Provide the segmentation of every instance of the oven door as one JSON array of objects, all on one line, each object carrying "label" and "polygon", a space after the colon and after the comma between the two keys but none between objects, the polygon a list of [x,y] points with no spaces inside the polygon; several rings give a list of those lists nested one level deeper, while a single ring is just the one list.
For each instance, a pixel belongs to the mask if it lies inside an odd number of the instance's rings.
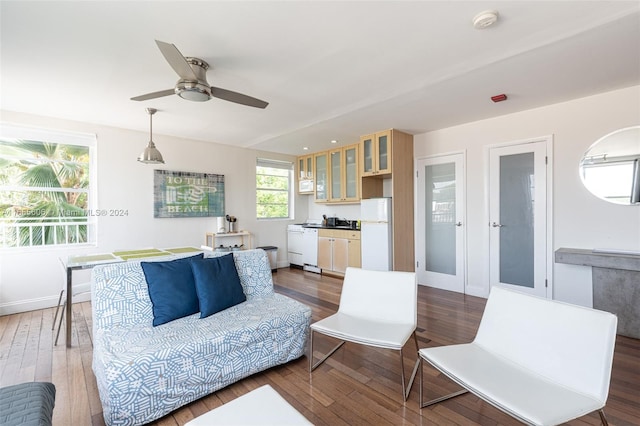
[{"label": "oven door", "polygon": [[304,231],[302,227],[290,227],[288,230],[288,257],[289,263],[295,265],[300,266],[304,265],[303,253],[304,247]]}]

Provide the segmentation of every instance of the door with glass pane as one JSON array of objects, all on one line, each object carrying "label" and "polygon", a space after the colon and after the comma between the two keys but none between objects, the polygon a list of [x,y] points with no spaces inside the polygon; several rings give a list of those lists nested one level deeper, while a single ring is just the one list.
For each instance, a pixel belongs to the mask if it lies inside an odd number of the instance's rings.
[{"label": "door with glass pane", "polygon": [[455,154],[417,160],[417,212],[416,265],[418,283],[447,290],[465,293],[465,272],[464,163],[464,154]]},{"label": "door with glass pane", "polygon": [[547,274],[547,204],[546,141],[534,142],[493,148],[489,149],[489,200],[490,282],[491,286],[499,284],[521,291],[543,297],[548,297],[546,284]]}]

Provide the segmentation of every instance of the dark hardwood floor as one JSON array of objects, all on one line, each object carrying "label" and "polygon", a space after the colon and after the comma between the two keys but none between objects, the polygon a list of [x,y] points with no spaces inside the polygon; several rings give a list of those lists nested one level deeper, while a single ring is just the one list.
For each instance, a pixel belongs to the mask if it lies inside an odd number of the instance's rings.
[{"label": "dark hardwood floor", "polygon": [[[157,421],[152,425],[182,425],[191,419],[265,384],[269,384],[315,425],[394,425],[405,424],[428,425],[515,425],[519,423],[472,395],[468,394],[425,409],[419,410],[417,379],[407,403],[402,402],[399,380],[399,360],[397,351],[375,349],[347,343],[326,362],[309,375],[307,356],[247,378],[188,405]],[[0,317],[0,382],[2,386],[28,381],[52,381],[57,389],[54,425],[103,425],[102,410],[91,365],[92,357],[92,322],[90,302],[74,304],[73,348],[65,349],[63,335],[58,346],[53,345],[54,334],[51,329],[54,309],[47,309]],[[420,347],[468,342],[474,338],[485,304],[485,299],[424,287],[419,287],[418,338]],[[640,425],[640,340],[618,336],[616,346],[609,398],[605,411],[611,425]],[[313,321],[326,317],[337,310],[342,280],[298,270],[281,269],[273,275],[277,291],[309,305],[313,312]],[[433,397],[457,388],[430,369],[425,369],[425,380],[432,382],[427,397]],[[592,414],[573,421],[570,425],[599,425],[599,416]],[[315,348],[317,354],[330,348],[334,342],[319,335]],[[407,371],[416,357],[411,339],[405,349]]]}]

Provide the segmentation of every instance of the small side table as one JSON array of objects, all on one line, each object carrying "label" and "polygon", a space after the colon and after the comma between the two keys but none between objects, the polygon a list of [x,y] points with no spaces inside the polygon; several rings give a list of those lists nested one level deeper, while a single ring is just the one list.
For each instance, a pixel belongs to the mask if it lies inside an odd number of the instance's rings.
[{"label": "small side table", "polygon": [[241,242],[240,244],[244,245],[244,248],[248,249],[252,249],[251,240],[251,233],[244,231],[239,232],[227,233],[213,233],[209,232],[205,233],[205,246],[207,246],[215,249],[216,244],[224,244],[220,241],[215,241],[222,239],[239,238]]}]

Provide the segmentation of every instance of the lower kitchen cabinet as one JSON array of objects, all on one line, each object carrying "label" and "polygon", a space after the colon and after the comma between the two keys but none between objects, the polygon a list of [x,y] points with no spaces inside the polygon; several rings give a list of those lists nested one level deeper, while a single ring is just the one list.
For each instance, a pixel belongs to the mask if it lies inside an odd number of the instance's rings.
[{"label": "lower kitchen cabinet", "polygon": [[357,267],[361,267],[361,256],[360,231],[320,229],[318,235],[318,267],[325,273],[344,275],[345,271],[348,266]]}]

